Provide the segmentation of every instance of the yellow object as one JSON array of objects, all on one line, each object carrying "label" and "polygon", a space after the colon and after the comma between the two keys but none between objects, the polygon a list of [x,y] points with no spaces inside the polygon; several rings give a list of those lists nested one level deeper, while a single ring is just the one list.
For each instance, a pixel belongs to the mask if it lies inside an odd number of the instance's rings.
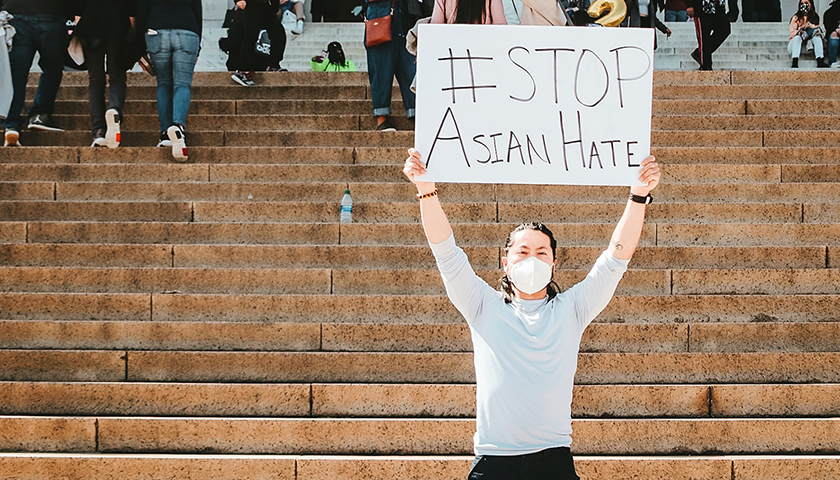
[{"label": "yellow object", "polygon": [[590,6],[587,11],[590,17],[596,18],[595,22],[606,27],[614,27],[619,25],[625,18],[627,11],[626,3],[622,0],[595,0]]}]

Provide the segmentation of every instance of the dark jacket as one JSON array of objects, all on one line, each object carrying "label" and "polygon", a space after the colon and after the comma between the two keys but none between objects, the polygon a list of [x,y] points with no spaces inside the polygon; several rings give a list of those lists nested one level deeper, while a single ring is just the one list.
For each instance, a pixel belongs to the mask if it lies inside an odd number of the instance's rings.
[{"label": "dark jacket", "polygon": [[[638,0],[627,0],[627,13],[625,19],[622,23],[622,26],[637,27],[641,26],[640,13]],[[649,11],[648,17],[653,19],[653,26],[654,26],[663,33],[666,33],[668,27],[659,20],[657,16],[657,12],[662,9],[662,5],[660,5],[658,0],[651,0],[649,6],[648,5]]]},{"label": "dark jacket", "polygon": [[704,8],[704,4],[714,9],[714,14],[725,14],[726,10],[724,0],[686,0],[686,8],[690,7],[694,9],[695,15],[710,14]]},{"label": "dark jacket", "polygon": [[137,0],[137,20],[138,32],[145,33],[147,29],[163,30],[168,29],[176,29],[192,31],[201,38],[202,30],[202,0]]},{"label": "dark jacket", "polygon": [[826,31],[826,35],[830,35],[833,31],[837,29],[840,24],[840,0],[834,0],[830,5],[830,6],[824,13],[823,18],[824,24]]},{"label": "dark jacket", "polygon": [[68,13],[66,4],[64,0],[0,0],[0,9],[5,10],[12,14],[52,14],[65,15]]},{"label": "dark jacket", "polygon": [[82,17],[75,28],[74,33],[81,38],[116,39],[128,39],[130,35],[130,17],[136,17],[136,0],[74,0],[74,15]]}]

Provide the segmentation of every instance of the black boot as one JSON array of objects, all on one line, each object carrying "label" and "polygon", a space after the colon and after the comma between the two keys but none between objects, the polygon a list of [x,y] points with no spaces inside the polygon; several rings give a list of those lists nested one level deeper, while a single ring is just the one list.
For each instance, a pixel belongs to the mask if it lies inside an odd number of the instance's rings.
[{"label": "black boot", "polygon": [[824,58],[820,57],[818,58],[817,59],[817,67],[820,68],[828,68],[829,66],[826,62]]},{"label": "black boot", "polygon": [[792,61],[791,68],[798,68],[799,64],[799,59],[797,58],[793,58]]}]

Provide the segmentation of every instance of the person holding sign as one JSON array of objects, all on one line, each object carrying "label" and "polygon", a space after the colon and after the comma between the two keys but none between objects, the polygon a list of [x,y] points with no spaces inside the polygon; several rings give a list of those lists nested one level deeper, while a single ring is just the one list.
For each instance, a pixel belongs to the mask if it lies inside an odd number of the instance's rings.
[{"label": "person holding sign", "polygon": [[450,299],[469,324],[472,337],[476,375],[477,430],[474,439],[475,458],[468,479],[505,480],[577,479],[571,452],[571,404],[578,349],[583,331],[608,304],[639,242],[647,204],[652,200],[650,193],[660,182],[660,170],[653,156],[642,161],[639,178],[642,185],[631,187],[631,195],[606,251],[600,256],[584,280],[563,292],[551,281],[556,264],[556,242],[550,230],[541,223],[522,224],[511,233],[505,245],[500,290],[495,290],[474,273],[465,253],[456,245],[449,222],[442,208],[434,182],[422,182],[416,177],[427,173],[420,154],[412,148],[402,170],[418,191],[422,223]]}]

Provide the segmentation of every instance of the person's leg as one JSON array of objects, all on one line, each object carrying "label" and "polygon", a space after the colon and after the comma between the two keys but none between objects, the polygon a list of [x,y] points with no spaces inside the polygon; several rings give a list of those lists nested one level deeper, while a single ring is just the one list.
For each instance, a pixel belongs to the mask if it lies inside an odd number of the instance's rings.
[{"label": "person's leg", "polygon": [[665,22],[668,23],[676,22],[676,11],[672,10],[665,10]]},{"label": "person's leg", "polygon": [[405,40],[402,36],[391,42],[395,44],[396,50],[394,53],[397,62],[395,70],[396,77],[400,88],[402,99],[406,109],[407,118],[413,118],[415,115],[415,110],[416,100],[415,93],[411,91],[410,87],[416,73],[415,57],[409,53],[405,46]]},{"label": "person's leg", "polygon": [[394,75],[394,57],[391,52],[391,41],[386,43],[367,48],[367,54],[368,72],[371,91],[371,95],[374,116],[389,116],[391,111],[390,107],[392,87]]},{"label": "person's leg", "polygon": [[106,48],[108,71],[109,99],[108,107],[115,109],[122,115],[125,103],[127,92],[127,81],[125,53],[126,49],[124,42],[117,40],[110,40],[106,42]]},{"label": "person's leg", "polygon": [[200,42],[197,33],[185,30],[173,30],[173,51],[172,55],[173,75],[173,123],[185,127],[191,98],[191,86]]},{"label": "person's leg", "polygon": [[42,71],[33,106],[29,111],[29,117],[40,114],[53,114],[55,109],[55,101],[62,80],[64,65],[64,59],[68,43],[65,22],[60,16],[49,16],[40,16],[41,17],[34,25],[37,34],[35,42],[40,56],[38,63]]},{"label": "person's leg", "polygon": [[476,457],[468,475],[468,480],[527,480],[521,476],[522,455],[508,457],[504,456],[480,456]]},{"label": "person's leg", "polygon": [[798,59],[800,55],[801,51],[802,41],[801,37],[799,35],[795,35],[790,41],[788,45],[788,50],[791,55],[791,59]]},{"label": "person's leg", "polygon": [[832,32],[828,40],[828,50],[829,64],[833,64],[837,61],[837,57],[838,47],[840,47],[840,37],[837,32]]},{"label": "person's leg", "polygon": [[686,22],[689,20],[688,15],[686,10],[678,10],[680,11],[675,11],[676,15],[676,21],[681,22]]},{"label": "person's leg", "polygon": [[303,33],[304,25],[304,9],[303,2],[293,2],[293,11],[297,17],[295,25],[291,30],[293,34],[299,34]]},{"label": "person's leg", "polygon": [[279,68],[284,56],[287,40],[286,31],[279,19],[273,14],[268,21],[267,31],[271,42],[270,67],[273,68]]},{"label": "person's leg", "polygon": [[105,114],[105,64],[105,48],[101,48],[93,51],[85,48],[84,52],[85,58],[85,63],[88,69],[89,81],[89,95],[90,111],[92,131],[95,135],[98,130],[104,131],[106,129]]},{"label": "person's leg", "polygon": [[147,50],[154,65],[156,72],[157,88],[156,92],[157,106],[161,132],[165,132],[168,127],[173,123],[172,115],[173,107],[173,89],[172,54],[170,40],[170,30],[160,30],[155,34],[146,33],[146,40]]},{"label": "person's leg", "polygon": [[14,39],[14,47],[9,53],[10,66],[14,93],[9,112],[3,122],[3,126],[7,129],[13,129],[19,133],[23,126],[22,110],[25,104],[28,75],[35,55],[36,49],[33,37],[35,33],[28,20],[26,15],[17,15],[10,23],[17,30]]},{"label": "person's leg", "polygon": [[711,60],[710,39],[709,41],[711,27],[710,26],[709,15],[699,13],[695,13],[694,19],[695,27],[695,31],[698,41],[698,47],[691,55],[700,65],[700,70],[711,70]]},{"label": "person's leg", "polygon": [[264,10],[258,2],[251,2],[253,5],[248,6],[244,11],[242,32],[243,38],[240,48],[240,66],[239,70],[248,71],[258,70],[257,63],[259,63],[255,49],[255,44],[260,31],[260,26],[263,21],[263,14]]},{"label": "person's leg", "polygon": [[714,53],[722,44],[731,33],[731,28],[730,23],[726,15],[721,12],[712,15],[712,31],[710,37],[710,47],[711,49],[709,58],[711,59],[711,53]]}]

